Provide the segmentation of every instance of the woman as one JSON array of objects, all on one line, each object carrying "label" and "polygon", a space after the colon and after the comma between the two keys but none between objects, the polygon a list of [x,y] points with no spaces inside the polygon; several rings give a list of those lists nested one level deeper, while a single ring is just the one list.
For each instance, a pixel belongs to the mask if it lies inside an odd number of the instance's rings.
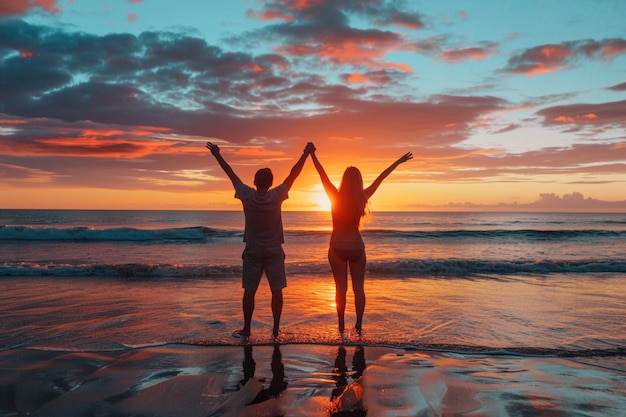
[{"label": "woman", "polygon": [[362,322],[366,299],[364,289],[364,280],[366,264],[365,246],[359,230],[360,220],[365,214],[366,205],[368,201],[386,177],[399,165],[413,158],[412,153],[408,152],[383,171],[370,186],[364,189],[362,177],[360,171],[354,167],[349,167],[345,170],[339,189],[332,184],[317,157],[313,149],[311,156],[324,188],[331,202],[333,229],[331,234],[328,258],[333,273],[336,286],[336,303],[339,331],[343,334],[345,326],[344,318],[347,290],[347,275],[349,267],[352,282],[352,286],[355,297],[356,320],[355,329],[360,335],[362,328]]}]

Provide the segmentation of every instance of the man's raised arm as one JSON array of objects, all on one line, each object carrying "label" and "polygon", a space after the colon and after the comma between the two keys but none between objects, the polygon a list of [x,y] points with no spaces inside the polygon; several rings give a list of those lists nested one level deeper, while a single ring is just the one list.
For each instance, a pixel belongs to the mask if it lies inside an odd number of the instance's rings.
[{"label": "man's raised arm", "polygon": [[289,175],[283,182],[287,187],[288,191],[291,188],[296,178],[298,177],[302,170],[307,157],[314,149],[313,145],[312,143],[308,143],[304,150],[302,154],[296,163],[292,168]]},{"label": "man's raised arm", "polygon": [[239,177],[235,174],[233,170],[220,154],[220,150],[218,146],[210,142],[207,142],[206,146],[210,151],[229,178],[234,186],[239,183],[242,182]]}]

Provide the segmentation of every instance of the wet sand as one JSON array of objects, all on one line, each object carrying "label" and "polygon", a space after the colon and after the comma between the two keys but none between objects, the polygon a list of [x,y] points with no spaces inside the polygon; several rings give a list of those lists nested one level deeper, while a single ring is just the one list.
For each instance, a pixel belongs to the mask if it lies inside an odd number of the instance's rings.
[{"label": "wet sand", "polygon": [[585,358],[526,357],[521,355],[465,354],[372,346],[299,344],[248,346],[199,346],[168,344],[136,348],[94,352],[12,349],[0,351],[0,415],[7,416],[260,416],[402,416],[621,416],[626,408],[626,376],[623,371],[590,364]]}]

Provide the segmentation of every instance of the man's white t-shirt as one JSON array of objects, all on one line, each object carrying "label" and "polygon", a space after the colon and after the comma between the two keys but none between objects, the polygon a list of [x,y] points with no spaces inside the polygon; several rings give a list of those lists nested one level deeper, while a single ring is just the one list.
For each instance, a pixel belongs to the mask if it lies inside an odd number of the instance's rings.
[{"label": "man's white t-shirt", "polygon": [[287,186],[283,183],[272,189],[263,195],[259,195],[256,190],[240,182],[235,185],[235,197],[242,201],[245,218],[244,241],[251,246],[280,246],[284,241],[283,227],[281,213],[281,208],[282,202],[288,198],[288,193]]}]

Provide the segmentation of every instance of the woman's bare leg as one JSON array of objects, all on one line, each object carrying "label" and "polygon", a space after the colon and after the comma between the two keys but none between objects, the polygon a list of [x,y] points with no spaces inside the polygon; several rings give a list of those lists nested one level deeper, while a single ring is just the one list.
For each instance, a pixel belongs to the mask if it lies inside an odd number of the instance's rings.
[{"label": "woman's bare leg", "polygon": [[338,320],[338,328],[341,333],[343,333],[345,328],[345,318],[344,320],[346,302],[347,288],[347,263],[339,258],[331,249],[329,249],[328,256],[329,261],[334,278],[336,287],[336,292],[335,297]]},{"label": "woman's bare leg", "polygon": [[355,327],[356,331],[360,334],[362,330],[362,324],[366,301],[364,286],[364,282],[366,265],[366,256],[364,251],[363,256],[358,260],[350,263],[350,273],[352,282],[352,286],[355,298],[356,322]]}]

